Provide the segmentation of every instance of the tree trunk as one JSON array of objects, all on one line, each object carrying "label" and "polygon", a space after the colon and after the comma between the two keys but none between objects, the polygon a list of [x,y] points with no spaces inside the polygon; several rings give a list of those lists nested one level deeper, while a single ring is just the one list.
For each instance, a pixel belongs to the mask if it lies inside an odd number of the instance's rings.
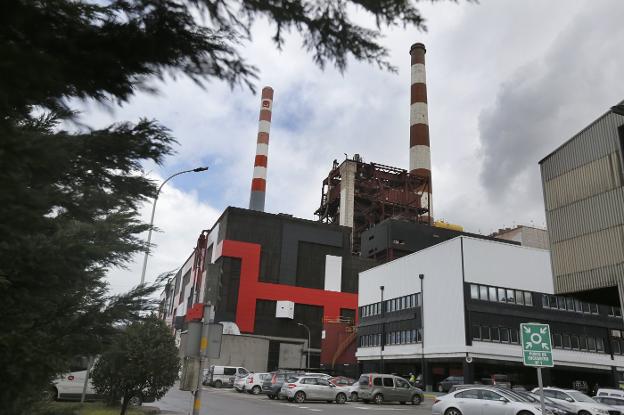
[{"label": "tree trunk", "polygon": [[123,397],[120,415],[125,415],[126,413],[129,402],[129,396],[125,394]]}]

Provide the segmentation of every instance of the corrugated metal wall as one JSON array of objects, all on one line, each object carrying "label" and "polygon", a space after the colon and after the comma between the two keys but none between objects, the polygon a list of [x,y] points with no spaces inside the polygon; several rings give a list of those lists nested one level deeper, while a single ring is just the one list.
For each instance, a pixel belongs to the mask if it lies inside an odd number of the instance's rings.
[{"label": "corrugated metal wall", "polygon": [[568,292],[613,286],[624,273],[624,197],[622,159],[618,127],[624,124],[624,117],[609,112],[590,125],[541,162],[541,169],[544,191],[547,224],[549,232],[556,292]]}]

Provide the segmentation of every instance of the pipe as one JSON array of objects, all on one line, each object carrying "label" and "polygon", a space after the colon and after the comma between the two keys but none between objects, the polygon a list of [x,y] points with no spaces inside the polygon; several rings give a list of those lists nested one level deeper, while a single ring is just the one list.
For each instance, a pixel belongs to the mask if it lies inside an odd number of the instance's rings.
[{"label": "pipe", "polygon": [[271,123],[273,96],[273,89],[267,86],[262,89],[258,131],[256,152],[249,204],[249,209],[263,212],[265,205],[266,185],[268,154],[269,136]]}]

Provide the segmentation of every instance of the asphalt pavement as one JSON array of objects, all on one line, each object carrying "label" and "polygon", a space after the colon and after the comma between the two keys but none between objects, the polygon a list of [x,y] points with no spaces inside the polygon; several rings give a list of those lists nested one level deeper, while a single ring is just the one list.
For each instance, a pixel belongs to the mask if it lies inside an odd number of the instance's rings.
[{"label": "asphalt pavement", "polygon": [[[300,404],[271,400],[263,395],[256,396],[245,393],[238,393],[232,389],[226,389],[204,388],[202,396],[202,406],[201,415],[310,415],[314,414],[327,415],[364,415],[368,414],[381,415],[399,415],[403,414],[430,415],[433,399],[427,398],[420,406],[404,405],[389,403],[381,405],[367,404],[360,402],[351,402],[341,405],[323,402],[307,402]],[[162,400],[149,405],[159,407],[164,415],[186,415],[190,413],[192,405],[192,395],[188,392],[180,391],[175,385]]]}]

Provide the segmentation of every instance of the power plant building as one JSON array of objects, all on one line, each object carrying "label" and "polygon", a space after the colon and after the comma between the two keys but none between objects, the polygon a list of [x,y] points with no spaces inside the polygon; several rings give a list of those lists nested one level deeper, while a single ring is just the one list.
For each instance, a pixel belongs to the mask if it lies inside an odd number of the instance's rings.
[{"label": "power plant building", "polygon": [[624,130],[624,102],[612,108],[550,154],[540,161],[547,225],[550,241],[555,292],[616,305],[624,303]]}]

